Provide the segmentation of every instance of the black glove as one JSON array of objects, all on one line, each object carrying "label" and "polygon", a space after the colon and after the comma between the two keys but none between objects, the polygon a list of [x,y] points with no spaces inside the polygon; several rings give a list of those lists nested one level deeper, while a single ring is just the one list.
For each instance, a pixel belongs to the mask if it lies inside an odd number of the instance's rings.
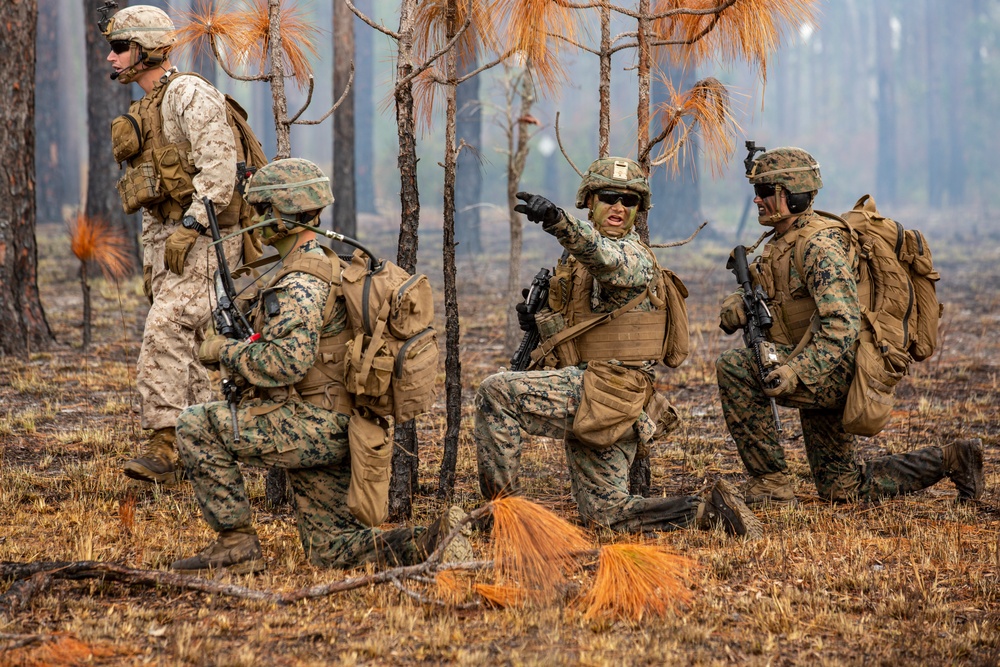
[{"label": "black glove", "polygon": [[529,221],[536,223],[541,222],[545,228],[561,219],[563,214],[562,210],[550,201],[542,196],[519,191],[515,196],[526,203],[515,205],[514,211],[526,215]]},{"label": "black glove", "polygon": [[[520,330],[526,332],[534,330],[536,326],[534,316],[534,314],[527,312],[527,304],[523,301],[516,304],[515,308],[517,315]],[[522,288],[522,297],[526,299],[528,294],[528,288]]]}]

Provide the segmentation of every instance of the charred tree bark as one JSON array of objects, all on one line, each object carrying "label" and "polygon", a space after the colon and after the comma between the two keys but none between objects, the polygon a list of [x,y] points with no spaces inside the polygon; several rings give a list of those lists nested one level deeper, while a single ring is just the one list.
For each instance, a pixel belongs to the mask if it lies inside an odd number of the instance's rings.
[{"label": "charred tree bark", "polygon": [[[510,253],[507,286],[507,320],[505,341],[507,349],[513,353],[517,348],[522,335],[517,319],[515,308],[520,299],[523,234],[522,216],[513,210],[519,202],[516,197],[529,153],[530,132],[528,123],[518,121],[530,116],[535,100],[534,84],[529,62],[521,73],[514,78],[507,93],[507,125],[508,153],[507,176],[507,200],[510,235]],[[519,109],[515,111],[515,100],[520,97]]]},{"label": "charred tree bark", "polygon": [[[353,87],[333,116],[333,149],[332,174],[335,203],[333,210],[333,230],[352,238],[356,238],[357,230],[355,188],[355,123],[354,92]],[[334,2],[333,7],[333,47],[334,51],[333,80],[334,95],[338,96],[346,88],[351,75],[351,63],[355,58],[354,24],[355,16],[344,2]]]},{"label": "charred tree bark", "polygon": [[[640,168],[648,175],[650,170],[651,159],[646,148],[649,142],[650,85],[652,57],[650,50],[651,21],[646,17],[650,16],[650,0],[640,0],[638,11],[639,15],[637,32],[638,60],[637,148]],[[649,229],[647,223],[648,211],[643,211],[638,213],[635,226],[637,232],[644,243],[649,243]]]},{"label": "charred tree bark", "polygon": [[[90,0],[84,0],[86,49],[88,174],[85,213],[86,218],[107,220],[112,227],[125,230],[136,266],[141,268],[142,254],[139,239],[141,215],[126,215],[122,207],[116,184],[121,172],[112,152],[110,129],[113,118],[127,111],[130,101],[130,86],[111,80],[106,59],[109,47],[92,16],[95,4]],[[126,1],[121,0],[120,5],[127,5]]]},{"label": "charred tree bark", "polygon": [[[400,193],[401,217],[397,253],[397,265],[413,274],[416,270],[420,205],[417,177],[417,153],[412,83],[406,79],[413,70],[413,12],[416,0],[404,0],[400,5],[399,38],[397,46],[397,84],[394,92],[399,149],[398,164],[400,175]],[[411,421],[397,426],[395,440],[399,446],[394,449],[390,490],[390,519],[395,522],[412,516],[412,499],[416,488],[419,458],[415,424]]]},{"label": "charred tree bark", "polygon": [[[377,212],[374,182],[375,157],[374,152],[374,119],[376,115],[374,100],[373,85],[374,80],[373,49],[374,33],[370,30],[360,30],[355,36],[355,77],[353,90],[355,115],[355,131],[354,135],[356,163],[356,212],[373,214]],[[355,5],[364,13],[370,16],[372,12],[372,0],[356,0]]]},{"label": "charred tree bark", "polygon": [[[446,74],[448,81],[446,88],[446,123],[443,198],[443,266],[446,340],[445,382],[446,396],[446,426],[442,464],[439,477],[438,498],[447,500],[451,498],[454,488],[461,417],[461,398],[462,394],[460,349],[460,325],[456,279],[455,240],[455,191],[457,160],[457,121],[456,117],[457,99],[457,53],[453,48],[446,56]],[[456,29],[456,0],[449,0],[446,11],[447,21],[446,34],[449,41],[454,37]]]},{"label": "charred tree bark", "polygon": [[49,346],[54,340],[42,308],[37,287],[37,247],[35,241],[35,154],[34,150],[35,78],[35,49],[37,10],[37,0],[25,0],[17,3],[7,3],[4,15],[4,36],[0,43],[0,90],[4,90],[5,100],[0,106],[0,354],[27,357],[30,351]]},{"label": "charred tree bark", "polygon": [[[36,165],[36,218],[42,222],[58,222],[62,220],[62,206],[77,204],[66,197],[65,186],[68,177],[62,163],[68,159],[63,141],[61,116],[64,105],[59,102],[64,93],[59,83],[61,68],[52,63],[36,68],[35,78],[37,110],[35,120],[36,141],[35,145]],[[41,0],[38,8],[37,31],[37,50],[42,53],[57,54],[59,42],[58,21],[58,2],[54,0]]]}]

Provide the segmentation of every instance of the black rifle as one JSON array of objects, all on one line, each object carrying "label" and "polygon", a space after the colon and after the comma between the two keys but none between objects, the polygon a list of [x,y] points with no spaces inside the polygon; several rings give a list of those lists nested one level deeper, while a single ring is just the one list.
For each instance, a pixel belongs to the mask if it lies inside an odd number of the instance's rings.
[{"label": "black rifle", "polygon": [[[526,312],[533,315],[547,305],[549,284],[551,274],[549,269],[542,267],[532,280],[528,293],[525,299]],[[540,334],[536,323],[525,334],[517,350],[511,359],[510,364],[512,371],[523,371],[531,364],[531,352],[538,346],[540,339]]]},{"label": "black rifle", "polygon": [[[745,347],[751,350],[758,369],[759,380],[762,386],[772,388],[765,380],[771,369],[779,365],[779,359],[772,343],[767,340],[766,333],[772,325],[773,319],[767,304],[766,294],[760,285],[754,286],[751,281],[745,246],[737,245],[733,251],[731,260],[727,264],[727,268],[733,271],[743,291],[744,310],[747,321],[743,328],[743,338]],[[770,396],[770,403],[776,430],[779,434],[782,429],[775,399]]]},{"label": "black rifle", "polygon": [[[228,338],[250,342],[254,342],[260,338],[260,334],[254,331],[245,314],[236,303],[237,291],[226,258],[214,205],[215,204],[207,197],[202,199],[206,209],[211,235],[216,252],[218,265],[215,275],[216,305],[212,312],[216,332]],[[224,365],[220,363],[221,385],[223,394],[230,406],[235,444],[240,442],[237,414],[237,409],[242,388],[227,375]]]}]

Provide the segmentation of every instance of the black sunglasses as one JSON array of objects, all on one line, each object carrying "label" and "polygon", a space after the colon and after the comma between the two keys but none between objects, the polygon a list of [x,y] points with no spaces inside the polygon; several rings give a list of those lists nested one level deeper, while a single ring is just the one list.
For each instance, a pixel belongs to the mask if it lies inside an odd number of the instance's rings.
[{"label": "black sunglasses", "polygon": [[121,54],[129,50],[131,42],[128,40],[111,40],[110,43],[110,47],[112,51],[116,54]]},{"label": "black sunglasses", "polygon": [[757,197],[764,199],[774,196],[776,189],[774,184],[761,183],[763,184],[754,184],[754,191]]},{"label": "black sunglasses", "polygon": [[621,201],[622,205],[627,208],[632,208],[638,206],[640,199],[639,195],[631,193],[626,193],[610,190],[600,190],[595,193],[599,201],[612,206]]}]

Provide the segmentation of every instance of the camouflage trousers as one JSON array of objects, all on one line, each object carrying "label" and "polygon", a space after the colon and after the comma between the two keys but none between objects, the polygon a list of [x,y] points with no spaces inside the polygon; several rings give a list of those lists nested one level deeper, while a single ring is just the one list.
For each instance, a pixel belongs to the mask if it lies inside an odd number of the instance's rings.
[{"label": "camouflage trousers", "polygon": [[[206,369],[198,360],[197,353],[211,315],[211,305],[214,301],[213,277],[217,265],[216,254],[207,235],[198,238],[187,257],[183,275],[174,274],[164,266],[164,240],[178,225],[162,226],[155,243],[144,246],[144,262],[152,268],[153,301],[146,318],[138,361],[136,382],[142,405],[141,426],[145,429],[173,428],[181,411],[186,406],[207,402],[214,398]],[[242,240],[238,237],[224,242],[227,259],[233,267],[240,256]]]},{"label": "camouflage trousers", "polygon": [[418,552],[415,541],[424,529],[404,527],[388,531],[370,528],[357,521],[348,509],[346,501],[350,477],[350,455],[347,438],[348,415],[330,411],[293,399],[283,404],[263,403],[258,400],[243,402],[238,411],[240,442],[234,443],[230,408],[226,402],[215,402],[189,407],[180,414],[177,426],[177,448],[191,477],[195,494],[206,521],[216,532],[251,526],[251,508],[239,464],[286,469],[289,480],[300,539],[306,555],[313,564],[327,567],[350,568],[371,562],[379,566],[410,564],[423,560],[424,554]]},{"label": "camouflage trousers", "polygon": [[474,433],[481,491],[488,499],[516,493],[524,433],[563,440],[571,481],[571,490],[582,518],[585,522],[624,532],[651,530],[669,530],[686,527],[695,520],[700,499],[695,497],[648,498],[629,494],[628,487],[629,470],[636,453],[639,439],[632,435],[603,450],[587,446],[573,437],[572,424],[581,399],[583,370],[574,366],[557,370],[497,373],[484,379],[477,392]]},{"label": "camouflage trousers", "polygon": [[[944,477],[941,448],[927,447],[911,452],[880,457],[862,462],[857,459],[855,436],[845,432],[842,426],[843,408],[853,375],[853,355],[832,371],[826,384],[812,390],[801,385],[789,396],[776,399],[780,405],[799,409],[805,450],[817,491],[821,498],[834,501],[843,501],[860,498],[870,500],[913,492],[932,485]],[[724,417],[739,453],[750,475],[758,476],[787,470],[784,452],[777,435],[768,399],[760,387],[755,363],[748,349],[738,348],[722,352],[716,364],[718,384]],[[791,346],[778,346],[778,353],[783,357],[791,351]]]}]

